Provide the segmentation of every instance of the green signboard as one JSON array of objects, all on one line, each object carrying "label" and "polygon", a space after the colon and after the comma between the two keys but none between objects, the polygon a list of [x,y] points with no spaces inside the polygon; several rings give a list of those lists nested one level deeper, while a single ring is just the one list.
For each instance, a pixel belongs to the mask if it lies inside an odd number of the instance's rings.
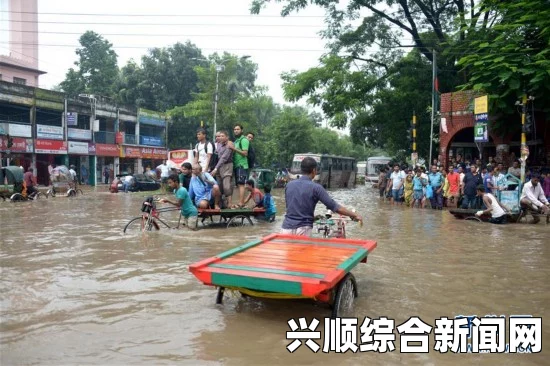
[{"label": "green signboard", "polygon": [[477,142],[488,142],[488,130],[487,123],[476,123],[474,127],[474,141]]}]

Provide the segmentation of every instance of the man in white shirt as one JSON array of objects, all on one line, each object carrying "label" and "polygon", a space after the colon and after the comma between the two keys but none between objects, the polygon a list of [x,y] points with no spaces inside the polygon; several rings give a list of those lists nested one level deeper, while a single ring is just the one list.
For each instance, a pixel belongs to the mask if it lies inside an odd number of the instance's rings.
[{"label": "man in white shirt", "polygon": [[[536,211],[534,213],[550,214],[550,204],[546,198],[541,185],[540,184],[539,176],[535,174],[531,178],[531,180],[524,185],[523,188],[520,200],[520,203],[523,208],[528,208]],[[540,220],[540,218],[533,215],[534,223],[538,223]]]},{"label": "man in white shirt", "polygon": [[156,170],[159,170],[161,174],[160,173],[161,180],[161,184],[163,189],[164,189],[168,186],[167,185],[168,178],[170,174],[170,168],[167,166],[166,161],[167,160],[163,160],[163,164],[160,165],[156,167]]},{"label": "man in white shirt", "polygon": [[404,189],[403,184],[406,176],[404,172],[400,170],[399,164],[394,166],[394,170],[390,176],[392,187],[392,196],[394,205],[402,203],[402,198],[404,193]]},{"label": "man in white shirt", "polygon": [[214,146],[212,142],[206,140],[206,130],[202,128],[197,130],[197,138],[198,142],[195,147],[194,152],[194,162],[200,164],[203,172],[207,172],[209,167],[211,158],[214,152]]}]

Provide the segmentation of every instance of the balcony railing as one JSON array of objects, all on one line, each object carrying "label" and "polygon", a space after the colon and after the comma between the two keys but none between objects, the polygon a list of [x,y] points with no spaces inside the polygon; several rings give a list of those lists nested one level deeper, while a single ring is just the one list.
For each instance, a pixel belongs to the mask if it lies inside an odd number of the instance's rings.
[{"label": "balcony railing", "polygon": [[98,132],[94,132],[94,138],[96,143],[113,144],[115,144],[115,132],[99,131]]},{"label": "balcony railing", "polygon": [[124,136],[124,143],[126,144],[130,144],[134,145],[137,144],[137,140],[136,135],[126,134]]}]

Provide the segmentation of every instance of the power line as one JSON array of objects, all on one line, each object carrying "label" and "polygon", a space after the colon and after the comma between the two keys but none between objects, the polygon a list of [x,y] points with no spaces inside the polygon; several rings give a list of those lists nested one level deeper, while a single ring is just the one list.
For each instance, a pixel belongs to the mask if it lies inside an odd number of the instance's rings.
[{"label": "power line", "polygon": [[[254,14],[139,14],[117,13],[110,14],[104,13],[67,13],[45,12],[36,13],[38,12],[18,11],[0,10],[0,13],[34,14],[41,15],[49,15],[72,16],[96,16],[119,17],[225,17],[223,18],[232,17],[277,18],[284,18],[280,15]],[[291,15],[286,18],[323,18],[326,16],[316,15]]]},{"label": "power line", "polygon": [[322,25],[292,24],[238,24],[224,23],[226,24],[216,23],[155,23],[115,22],[76,22],[44,21],[22,20],[10,20],[10,22],[41,24],[56,24],[79,25],[103,25],[126,26],[216,26],[253,27],[289,27],[312,28],[320,28],[325,27]]},{"label": "power line", "polygon": [[[247,38],[284,38],[317,39],[321,39],[320,37],[312,36],[278,35],[266,35],[244,34],[240,35],[224,34],[161,34],[139,33],[101,33],[101,36],[130,36],[149,37],[147,36],[156,37],[224,37]],[[65,32],[43,31],[21,30],[17,30],[14,32],[27,33],[52,34],[65,35],[82,35],[82,32]],[[0,29],[0,31],[11,31],[8,29]]]}]

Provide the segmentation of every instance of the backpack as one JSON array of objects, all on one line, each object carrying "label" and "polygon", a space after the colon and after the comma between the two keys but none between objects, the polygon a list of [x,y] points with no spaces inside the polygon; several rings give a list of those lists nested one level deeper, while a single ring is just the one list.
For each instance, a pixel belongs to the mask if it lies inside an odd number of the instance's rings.
[{"label": "backpack", "polygon": [[153,196],[150,196],[146,198],[142,204],[141,211],[145,213],[150,213],[155,206],[156,205]]},{"label": "backpack", "polygon": [[[254,166],[256,157],[254,148],[253,148],[251,144],[249,143],[248,153],[247,155],[248,169],[252,169]],[[242,150],[242,145],[241,141],[243,140],[239,140],[239,149]]]},{"label": "backpack", "polygon": [[[211,141],[207,140],[206,143],[206,151],[209,143],[212,147],[212,155],[209,162],[209,166],[206,168],[210,171],[214,169],[217,164],[219,160],[219,157],[216,150],[215,144]],[[197,143],[194,150],[198,153],[198,147],[199,143]]]}]

